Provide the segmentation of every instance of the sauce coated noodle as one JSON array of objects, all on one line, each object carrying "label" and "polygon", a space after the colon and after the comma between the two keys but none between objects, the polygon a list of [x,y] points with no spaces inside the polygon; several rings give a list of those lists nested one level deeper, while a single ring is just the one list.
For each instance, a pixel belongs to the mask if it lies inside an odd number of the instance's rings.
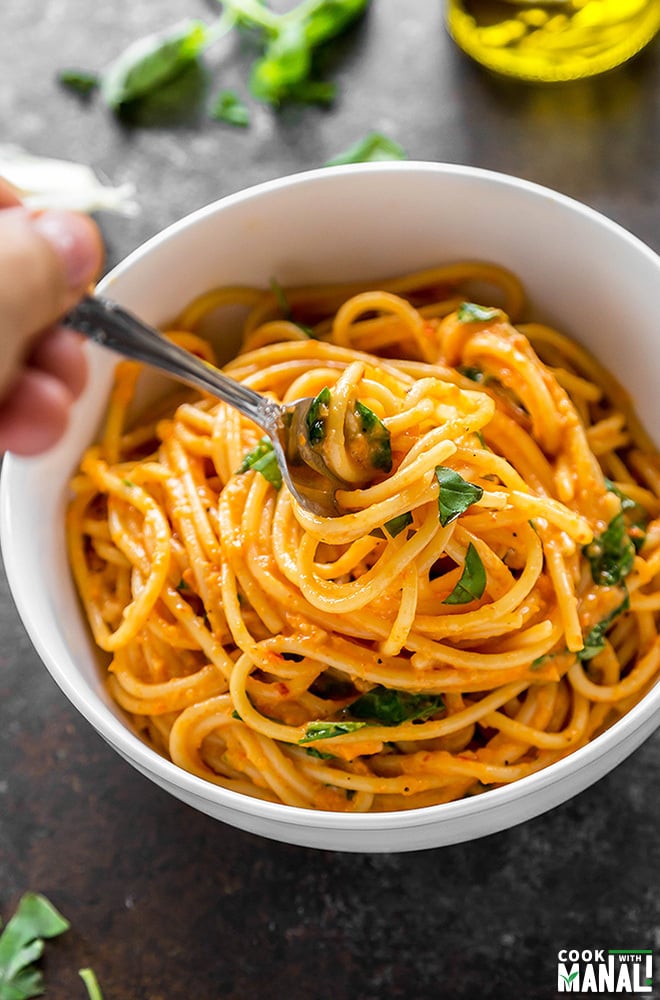
[{"label": "sauce coated noodle", "polygon": [[[406,809],[453,800],[526,777],[587,743],[629,710],[655,684],[660,667],[657,617],[660,610],[660,463],[618,384],[577,344],[545,325],[520,322],[522,294],[516,278],[492,264],[458,263],[384,282],[378,291],[355,285],[263,290],[232,287],[211,292],[190,304],[166,335],[210,360],[212,350],[196,331],[209,314],[236,302],[248,307],[242,351],[225,369],[235,378],[284,402],[311,395],[318,401],[309,427],[330,465],[345,482],[336,497],[341,516],[325,519],[300,510],[279,483],[272,453],[257,428],[218,400],[194,395],[129,427],[126,415],[140,371],[133,362],[119,363],[102,440],[85,454],[73,483],[67,525],[71,565],[96,643],[111,656],[107,677],[111,694],[156,747],[184,769],[232,790],[300,807],[350,811]],[[491,284],[502,309],[470,303],[474,282]]]}]

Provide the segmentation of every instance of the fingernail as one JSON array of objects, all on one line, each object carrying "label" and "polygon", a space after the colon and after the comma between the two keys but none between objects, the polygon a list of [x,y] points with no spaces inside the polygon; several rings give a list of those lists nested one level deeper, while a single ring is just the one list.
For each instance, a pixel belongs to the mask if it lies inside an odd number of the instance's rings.
[{"label": "fingernail", "polygon": [[49,210],[33,217],[33,226],[51,245],[62,261],[68,285],[72,288],[79,288],[90,282],[99,270],[101,253],[98,232],[93,222],[85,216],[71,212],[56,210]]}]

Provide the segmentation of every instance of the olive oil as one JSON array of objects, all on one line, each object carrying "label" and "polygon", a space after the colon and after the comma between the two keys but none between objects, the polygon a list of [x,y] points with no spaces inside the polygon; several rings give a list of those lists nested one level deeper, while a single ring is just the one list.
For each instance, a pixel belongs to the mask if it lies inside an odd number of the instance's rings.
[{"label": "olive oil", "polygon": [[624,63],[648,44],[660,29],[660,0],[547,0],[538,3],[533,0],[447,0],[447,27],[455,42],[475,60],[494,71],[529,81],[565,81],[596,75]]}]

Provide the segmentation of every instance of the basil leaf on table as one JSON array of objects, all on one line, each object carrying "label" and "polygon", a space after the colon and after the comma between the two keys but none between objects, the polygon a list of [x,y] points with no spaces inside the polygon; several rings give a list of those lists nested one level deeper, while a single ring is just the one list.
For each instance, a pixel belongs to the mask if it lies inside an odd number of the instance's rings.
[{"label": "basil leaf on table", "polygon": [[107,105],[117,111],[122,105],[151,93],[178,75],[187,66],[199,57],[210,37],[210,28],[203,22],[196,19],[186,19],[178,24],[135,41],[113,62],[102,78],[101,93]]},{"label": "basil leaf on table", "polygon": [[211,115],[215,120],[222,121],[235,126],[246,127],[249,125],[249,109],[233,90],[225,90],[219,93],[211,109]]},{"label": "basil leaf on table", "polygon": [[470,542],[467,549],[463,571],[459,580],[450,594],[441,603],[452,605],[465,604],[481,598],[484,592],[487,581],[485,569],[478,552],[474,545]]},{"label": "basil leaf on table", "polygon": [[255,97],[266,102],[276,104],[286,98],[289,88],[308,77],[311,69],[311,52],[307,43],[303,23],[298,20],[284,21],[280,28],[268,45],[264,56],[254,64],[250,77],[250,90]]},{"label": "basil leaf on table", "polygon": [[59,913],[46,897],[36,893],[25,893],[20,900],[16,911],[8,922],[0,936],[0,1000],[28,1000],[43,993],[44,989],[42,972],[33,965],[43,954],[44,939],[57,936],[68,930],[70,925]]},{"label": "basil leaf on table", "polygon": [[400,144],[380,133],[373,131],[352,145],[326,162],[324,166],[332,166],[365,162],[373,162],[395,160],[404,160],[408,158],[406,151]]},{"label": "basil leaf on table", "polygon": [[222,0],[225,11],[233,17],[239,26],[261,30],[264,47],[263,55],[253,66],[250,79],[250,90],[255,97],[276,106],[286,99],[317,103],[330,103],[335,95],[334,85],[312,79],[314,51],[321,45],[345,31],[366,9],[370,0],[304,0],[290,10],[279,14],[262,5],[258,0]]},{"label": "basil leaf on table", "polygon": [[59,83],[63,86],[83,96],[87,96],[100,85],[100,77],[97,73],[82,70],[72,69],[66,69],[59,72],[57,78]]}]

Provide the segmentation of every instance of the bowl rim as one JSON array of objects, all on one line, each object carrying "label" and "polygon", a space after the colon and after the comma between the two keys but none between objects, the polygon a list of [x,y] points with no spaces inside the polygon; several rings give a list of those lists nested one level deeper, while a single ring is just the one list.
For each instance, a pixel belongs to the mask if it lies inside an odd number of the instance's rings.
[{"label": "bowl rim", "polygon": [[[21,580],[20,553],[12,540],[12,493],[26,468],[40,459],[24,459],[7,452],[4,458],[0,480],[0,540],[10,589],[20,617],[37,653],[61,690],[85,719],[127,760],[165,784],[204,801],[278,824],[345,832],[399,830],[458,821],[519,802],[589,768],[621,747],[620,761],[660,724],[660,683],[650,690],[634,707],[596,738],[535,773],[475,796],[429,806],[370,813],[354,813],[309,809],[259,799],[224,787],[184,770],[148,745],[104,703],[101,697],[86,683],[76,686],[75,677],[56,660],[41,638],[38,620]],[[549,199],[564,209],[576,213],[628,243],[635,252],[648,258],[660,273],[660,257],[646,243],[613,220],[577,200],[545,186],[509,174],[461,164],[410,160],[322,167],[264,181],[210,202],[168,225],[133,250],[98,283],[98,292],[107,293],[115,281],[158,247],[230,207],[293,187],[317,183],[327,178],[351,177],[360,174],[396,173],[413,176],[421,172],[451,176],[518,190],[531,197]],[[639,731],[647,730],[640,740]]]}]

